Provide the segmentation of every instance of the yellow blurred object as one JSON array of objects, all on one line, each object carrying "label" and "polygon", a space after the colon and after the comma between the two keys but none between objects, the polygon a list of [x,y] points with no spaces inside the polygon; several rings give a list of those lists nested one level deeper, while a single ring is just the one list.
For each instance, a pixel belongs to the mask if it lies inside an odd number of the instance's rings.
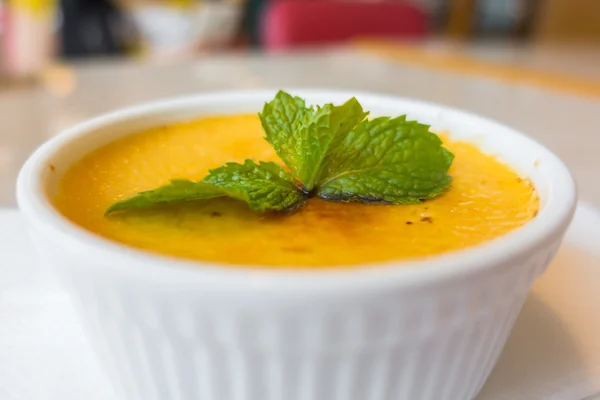
[{"label": "yellow blurred object", "polygon": [[57,4],[57,0],[9,0],[8,4],[16,10],[29,13],[38,16],[48,16],[53,14],[56,10]]},{"label": "yellow blurred object", "polygon": [[191,0],[166,0],[165,4],[166,3],[171,6],[180,7],[184,8],[185,7],[189,7],[194,3],[198,3]]}]

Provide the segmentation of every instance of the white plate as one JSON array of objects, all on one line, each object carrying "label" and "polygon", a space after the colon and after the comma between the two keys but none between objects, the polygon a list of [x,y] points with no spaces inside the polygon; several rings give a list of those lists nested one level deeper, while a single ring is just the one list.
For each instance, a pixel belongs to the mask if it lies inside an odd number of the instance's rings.
[{"label": "white plate", "polygon": [[[600,292],[600,213],[588,205],[580,205],[555,262],[534,286],[496,367],[477,400],[534,400],[538,399],[567,400],[578,400],[600,392]],[[108,382],[100,370],[83,334],[67,295],[54,280],[52,273],[39,269],[19,213],[15,210],[0,210],[0,400],[110,400],[115,398]]]}]

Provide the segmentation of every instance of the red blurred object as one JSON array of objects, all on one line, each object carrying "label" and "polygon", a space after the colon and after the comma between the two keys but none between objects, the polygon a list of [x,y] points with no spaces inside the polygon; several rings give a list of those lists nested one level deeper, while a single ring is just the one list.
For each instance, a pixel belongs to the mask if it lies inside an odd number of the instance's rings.
[{"label": "red blurred object", "polygon": [[425,36],[428,30],[427,15],[422,9],[415,5],[405,2],[390,1],[376,2],[367,2],[324,0],[280,0],[270,2],[265,10],[262,33],[262,45],[269,50],[281,50],[293,47],[341,42],[356,37],[402,37],[417,38]]}]

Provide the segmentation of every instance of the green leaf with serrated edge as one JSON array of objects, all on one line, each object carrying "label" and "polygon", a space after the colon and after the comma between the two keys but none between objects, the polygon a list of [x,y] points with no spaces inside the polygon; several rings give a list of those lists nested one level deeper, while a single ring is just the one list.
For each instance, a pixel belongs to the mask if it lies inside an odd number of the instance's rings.
[{"label": "green leaf with serrated edge", "polygon": [[283,91],[279,91],[271,102],[265,103],[263,110],[259,115],[265,134],[265,138],[275,150],[281,159],[290,170],[294,176],[300,178],[299,170],[303,163],[301,158],[304,156],[301,151],[304,140],[302,136],[304,132],[303,128],[305,120],[309,114],[312,114],[312,109],[306,108],[304,100],[298,97],[293,97],[289,94]]},{"label": "green leaf with serrated edge", "polygon": [[245,160],[244,164],[230,163],[210,171],[209,175],[204,178],[204,182],[208,183],[223,190],[228,196],[245,201],[253,210],[262,211],[270,210],[281,211],[289,211],[298,207],[304,202],[306,195],[296,186],[293,176],[276,163],[270,162],[262,162],[258,164],[251,160]]},{"label": "green leaf with serrated edge", "polygon": [[329,103],[316,109],[306,108],[303,100],[280,91],[272,102],[265,104],[263,112],[259,114],[263,127],[266,133],[266,140],[273,146],[277,153],[291,171],[304,185],[307,191],[312,190],[320,176],[323,162],[332,147],[341,141],[352,128],[353,128],[369,114],[365,112],[354,97],[339,107]]},{"label": "green leaf with serrated edge", "polygon": [[447,172],[453,160],[453,154],[443,147],[440,138],[429,131],[429,126],[413,121],[409,121],[403,116],[396,118],[382,117],[361,123],[353,129],[328,157],[325,171],[317,188],[317,196],[324,199],[342,201],[356,201],[374,203],[410,204],[435,197],[450,187],[451,179]]},{"label": "green leaf with serrated edge", "polygon": [[141,192],[129,198],[115,203],[108,208],[105,214],[109,214],[113,212],[139,208],[143,208],[158,205],[187,201],[207,199],[212,198],[226,196],[226,193],[221,189],[215,186],[201,182],[194,182],[187,180],[173,180],[168,184],[153,190]]},{"label": "green leaf with serrated edge", "polygon": [[362,107],[355,98],[352,98],[339,107],[332,104],[327,104],[321,108],[317,108],[316,112],[309,119],[306,127],[308,140],[305,147],[305,164],[304,171],[305,178],[300,180],[302,180],[307,190],[312,190],[318,181],[322,178],[324,165],[326,165],[326,159],[332,150],[336,148],[345,138],[348,133],[369,114],[363,111]]}]

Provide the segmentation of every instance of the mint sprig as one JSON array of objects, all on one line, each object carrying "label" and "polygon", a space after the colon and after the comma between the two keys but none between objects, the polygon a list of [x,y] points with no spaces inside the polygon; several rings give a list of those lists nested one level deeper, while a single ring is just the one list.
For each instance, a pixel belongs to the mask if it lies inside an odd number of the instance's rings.
[{"label": "mint sprig", "polygon": [[222,190],[215,186],[202,182],[194,182],[187,180],[173,180],[168,184],[155,189],[141,192],[134,196],[118,202],[114,203],[106,210],[105,214],[109,214],[113,212],[139,208],[143,208],[158,205],[188,201],[207,199],[224,196],[226,195]]},{"label": "mint sprig", "polygon": [[385,117],[366,120],[368,114],[354,97],[339,107],[329,103],[321,107],[307,107],[304,100],[280,90],[271,102],[266,103],[259,117],[268,140],[290,172],[275,163],[246,160],[243,164],[230,163],[210,171],[202,181],[174,180],[169,184],[153,190],[146,191],[111,205],[105,213],[172,203],[222,197],[230,197],[246,202],[251,209],[258,211],[290,211],[300,207],[310,196],[332,201],[397,204],[411,204],[436,197],[450,187],[451,181],[448,170],[455,156],[443,146],[438,136],[429,131],[429,126],[413,121],[407,121],[405,116],[393,118]]},{"label": "mint sprig", "polygon": [[221,197],[230,197],[246,202],[252,210],[263,211],[269,210],[282,211],[292,210],[302,205],[307,196],[296,186],[293,176],[286,171],[278,164],[271,162],[262,162],[258,164],[251,160],[245,160],[244,164],[230,162],[221,167],[209,171],[208,175],[200,182],[194,182],[187,180],[174,180],[169,184],[156,189],[142,192],[132,197],[115,203],[108,208],[106,214],[118,211],[186,201],[200,200]]},{"label": "mint sprig", "polygon": [[368,115],[354,97],[339,107],[329,103],[322,107],[312,108],[307,108],[303,99],[294,97],[280,90],[273,101],[265,104],[263,111],[259,116],[266,135],[265,139],[271,144],[279,156],[294,175],[302,182],[308,191],[313,190],[319,176],[323,161],[331,149],[335,148],[346,136],[349,132],[353,128]]},{"label": "mint sprig", "polygon": [[203,183],[210,184],[222,190],[226,196],[245,201],[253,210],[260,211],[272,210],[279,211],[289,211],[298,207],[306,200],[306,195],[296,186],[294,177],[279,165],[272,162],[262,162],[258,164],[251,160],[245,160],[244,164],[228,163],[224,166],[210,171],[208,176],[204,178]]},{"label": "mint sprig", "polygon": [[324,166],[317,191],[317,197],[331,200],[402,204],[416,203],[424,199],[430,199],[440,194],[450,186],[451,178],[447,173],[455,155],[443,147],[440,138],[428,130],[429,126],[413,121],[406,121],[405,115],[393,119],[382,117],[359,123],[329,155]]}]

